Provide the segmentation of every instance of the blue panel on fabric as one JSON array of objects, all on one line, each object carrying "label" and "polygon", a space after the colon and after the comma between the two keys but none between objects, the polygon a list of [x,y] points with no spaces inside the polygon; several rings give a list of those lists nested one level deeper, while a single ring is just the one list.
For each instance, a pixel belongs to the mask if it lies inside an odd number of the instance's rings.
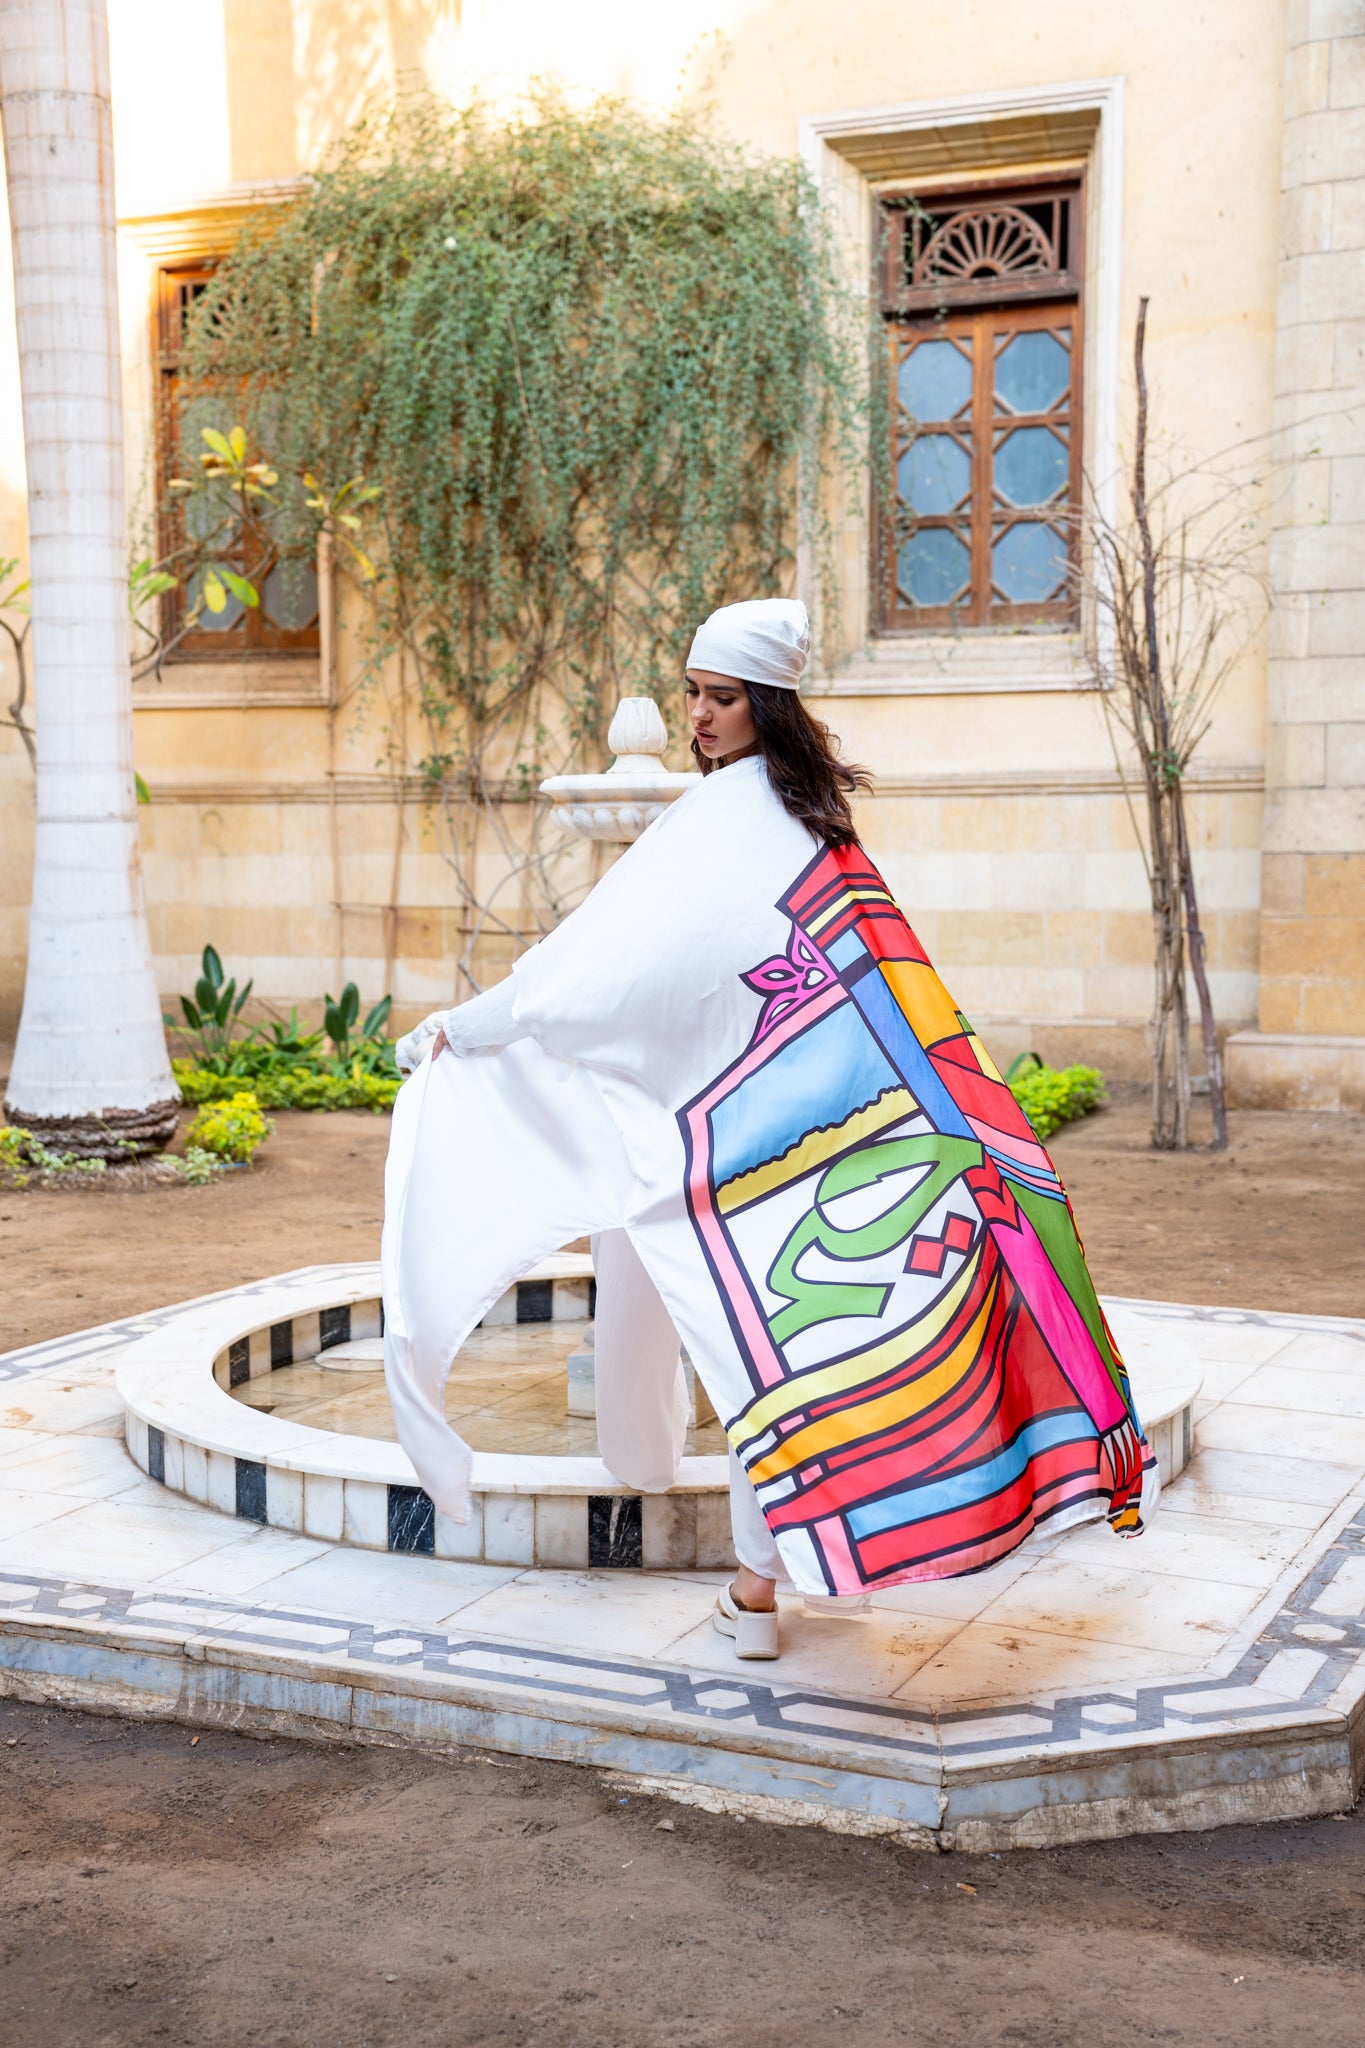
[{"label": "blue panel on fabric", "polygon": [[842,1003],[753,1072],[712,1114],[713,1176],[716,1185],[784,1153],[811,1130],[837,1124],[896,1085],[896,1075],[853,1003]]},{"label": "blue panel on fabric", "polygon": [[887,1529],[903,1526],[956,1510],[990,1497],[1021,1476],[1030,1460],[1041,1452],[1068,1442],[1093,1441],[1097,1433],[1087,1413],[1080,1409],[1042,1417],[1027,1425],[1011,1443],[993,1458],[929,1484],[910,1488],[850,1510],[847,1520],[856,1541]]},{"label": "blue panel on fabric", "polygon": [[971,1139],[975,1136],[963,1113],[956,1105],[912,1030],[881,973],[868,973],[853,984],[854,999],[894,1064],[898,1075],[938,1132]]}]

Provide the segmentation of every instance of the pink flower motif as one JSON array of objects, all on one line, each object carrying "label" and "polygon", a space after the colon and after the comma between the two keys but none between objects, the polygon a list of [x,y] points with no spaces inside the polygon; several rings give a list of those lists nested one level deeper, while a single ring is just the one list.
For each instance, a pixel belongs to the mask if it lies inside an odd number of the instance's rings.
[{"label": "pink flower motif", "polygon": [[793,923],[786,955],[773,956],[742,976],[744,983],[766,999],[755,1033],[754,1043],[760,1040],[779,1022],[830,984],[836,977],[823,956],[803,932]]}]

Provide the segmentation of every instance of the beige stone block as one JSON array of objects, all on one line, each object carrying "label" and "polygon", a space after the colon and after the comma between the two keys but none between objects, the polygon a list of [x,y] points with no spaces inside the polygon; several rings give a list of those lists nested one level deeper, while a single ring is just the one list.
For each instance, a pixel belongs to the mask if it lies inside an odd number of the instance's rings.
[{"label": "beige stone block", "polygon": [[[1333,724],[1326,728],[1326,782],[1331,785],[1365,788],[1365,721],[1360,722]],[[1365,689],[1362,693],[1362,710],[1365,710]]]},{"label": "beige stone block", "polygon": [[1153,928],[1150,913],[1109,911],[1104,915],[1102,965],[1107,967],[1149,966],[1153,956]]},{"label": "beige stone block", "polygon": [[[1336,35],[1330,44],[1321,43],[1305,47],[1318,51],[1328,58],[1329,83],[1328,102],[1332,108],[1352,108],[1365,105],[1365,36],[1358,33],[1351,35]],[[1301,52],[1295,50],[1290,56],[1286,74],[1287,89],[1290,72]],[[1362,18],[1358,10],[1354,28],[1360,30]],[[1287,101],[1285,114],[1290,115]],[[1313,68],[1315,80],[1318,66]]]},{"label": "beige stone block", "polygon": [[[1365,974],[1365,918],[1318,917],[1297,919],[1277,918],[1262,920],[1261,969],[1268,976],[1331,979]],[[1305,1023],[1305,1028],[1329,1028]]]},{"label": "beige stone block", "polygon": [[1350,721],[1359,716],[1362,699],[1362,663],[1360,655],[1342,654],[1336,656],[1272,661],[1268,667],[1267,714],[1271,723]]},{"label": "beige stone block", "polygon": [[1268,789],[1263,836],[1263,846],[1269,852],[1352,853],[1365,849],[1365,790],[1326,788],[1319,790],[1300,789],[1287,791]]},{"label": "beige stone block", "polygon": [[[1333,525],[1340,528],[1365,528],[1365,455],[1339,456],[1330,462],[1330,484],[1325,501],[1312,516],[1329,517]],[[1319,465],[1309,465],[1316,470]]]},{"label": "beige stone block", "polygon": [[1262,972],[1258,1007],[1261,1031],[1268,1033],[1293,1033],[1299,1029],[1301,984],[1295,979],[1281,980],[1268,977]]},{"label": "beige stone block", "polygon": [[1087,1018],[1138,1019],[1148,1015],[1152,1006],[1153,986],[1152,954],[1150,947],[1144,959],[1126,965],[1098,967],[1086,970],[1083,979],[1083,998],[1072,1015]]},{"label": "beige stone block", "polygon": [[1298,661],[1308,656],[1311,630],[1310,600],[1303,593],[1275,591],[1268,626],[1268,650],[1273,668],[1276,661],[1285,662]]},{"label": "beige stone block", "polygon": [[339,928],[338,914],[329,906],[313,908],[291,907],[287,913],[288,946],[291,953],[299,955],[323,955],[336,948]]},{"label": "beige stone block", "polygon": [[1276,515],[1285,529],[1318,528],[1328,516],[1335,466],[1328,457],[1321,456],[1296,463],[1276,507]]},{"label": "beige stone block", "polygon": [[1263,856],[1261,873],[1262,914],[1293,917],[1304,913],[1305,857],[1298,854],[1277,854]]},{"label": "beige stone block", "polygon": [[396,951],[405,962],[438,960],[448,957],[449,950],[442,916],[438,910],[400,908],[397,920]]},{"label": "beige stone block", "polygon": [[1043,952],[1044,917],[1038,912],[976,912],[957,912],[951,920],[951,941],[954,958],[973,965],[1002,966],[1026,966],[1037,963]]},{"label": "beige stone block", "polygon": [[1085,861],[1078,874],[1079,890],[1082,906],[1103,911],[1130,911],[1147,905],[1150,899],[1140,852],[1131,840],[1125,850],[1107,854],[1092,854]]},{"label": "beige stone block", "polygon": [[1206,940],[1211,964],[1221,971],[1255,974],[1259,960],[1261,919],[1258,910],[1220,910],[1205,920]]},{"label": "beige stone block", "polygon": [[1306,19],[1304,25],[1304,39],[1315,40],[1337,39],[1358,36],[1361,26],[1360,0],[1306,0]]},{"label": "beige stone block", "polygon": [[1333,74],[1333,45],[1322,41],[1305,41],[1289,49],[1284,73],[1284,119],[1290,122],[1328,106]]},{"label": "beige stone block", "polygon": [[1271,583],[1276,592],[1295,590],[1306,591],[1356,592],[1365,586],[1365,528],[1334,523],[1283,528],[1272,536],[1270,555]]},{"label": "beige stone block", "polygon": [[943,967],[944,979],[960,1006],[977,1024],[988,1019],[1031,1017],[1042,1019],[1072,1019],[1084,1015],[1084,974],[1078,969],[1018,968],[994,969],[948,964]]},{"label": "beige stone block", "polygon": [[[1347,320],[1334,323],[1332,388],[1349,399],[1359,392],[1365,373],[1365,321]],[[1353,438],[1358,445],[1357,423],[1352,412],[1341,412],[1306,393],[1296,416],[1317,425],[1325,444],[1335,451],[1344,451]],[[1357,444],[1351,452],[1360,452]]]},{"label": "beige stone block", "polygon": [[1313,609],[1310,625],[1308,651],[1313,655],[1350,655],[1359,659],[1361,649],[1365,647],[1365,592],[1357,590],[1327,591]]},{"label": "beige stone block", "polygon": [[1281,213],[1281,246],[1286,257],[1296,257],[1304,252],[1329,249],[1334,246],[1333,227],[1334,194],[1341,188],[1319,185],[1306,185],[1295,188],[1284,195]]},{"label": "beige stone block", "polygon": [[1251,845],[1195,847],[1194,858],[1199,899],[1206,909],[1258,909],[1260,904],[1260,876],[1261,860],[1258,846],[1254,841]]},{"label": "beige stone block", "polygon": [[1365,177],[1340,182],[1332,187],[1303,188],[1305,193],[1320,192],[1330,195],[1330,224],[1331,246],[1337,249],[1359,250],[1365,246]]},{"label": "beige stone block", "polygon": [[1230,1034],[1224,1046],[1229,1103],[1236,1108],[1281,1109],[1331,1113],[1365,1107],[1365,1036],[1280,1034],[1263,1031]]},{"label": "beige stone block", "polygon": [[1269,727],[1266,740],[1266,782],[1281,790],[1309,787],[1320,787],[1326,782],[1326,727],[1318,724],[1285,724]]},{"label": "beige stone block", "polygon": [[1365,851],[1353,854],[1307,856],[1303,863],[1303,907],[1305,915],[1311,918],[1330,918],[1365,919]]},{"label": "beige stone block", "polygon": [[1046,914],[1044,921],[1044,958],[1048,966],[1081,967],[1097,963],[1102,956],[1103,938],[1103,919],[1101,913],[1093,911],[1054,911]]},{"label": "beige stone block", "polygon": [[1291,121],[1285,129],[1283,155],[1283,183],[1284,189],[1357,177],[1365,154],[1365,122],[1360,109],[1352,108],[1322,108]]},{"label": "beige stone block", "polygon": [[1308,1033],[1365,1035],[1365,951],[1357,954],[1357,970],[1361,978],[1308,983],[1303,987],[1301,1015],[1303,1029]]}]

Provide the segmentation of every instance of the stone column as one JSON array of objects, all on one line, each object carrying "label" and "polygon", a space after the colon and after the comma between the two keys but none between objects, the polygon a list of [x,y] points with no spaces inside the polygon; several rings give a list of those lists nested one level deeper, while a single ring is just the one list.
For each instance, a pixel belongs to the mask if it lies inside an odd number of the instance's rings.
[{"label": "stone column", "polygon": [[1236,1034],[1227,1046],[1231,1100],[1243,1106],[1365,1109],[1365,0],[1289,0],[1283,143],[1276,371],[1277,466],[1270,565],[1272,594],[1267,714],[1266,798],[1263,834],[1259,1031]]}]

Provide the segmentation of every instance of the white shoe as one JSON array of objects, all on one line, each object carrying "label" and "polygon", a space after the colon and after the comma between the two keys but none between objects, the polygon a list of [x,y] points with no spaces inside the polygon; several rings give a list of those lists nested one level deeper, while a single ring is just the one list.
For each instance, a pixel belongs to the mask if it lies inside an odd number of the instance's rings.
[{"label": "white shoe", "polygon": [[717,1632],[734,1640],[737,1658],[749,1660],[770,1660],[779,1657],[777,1610],[755,1611],[740,1607],[735,1599],[732,1588],[727,1586],[719,1593],[713,1615],[713,1624]]}]

